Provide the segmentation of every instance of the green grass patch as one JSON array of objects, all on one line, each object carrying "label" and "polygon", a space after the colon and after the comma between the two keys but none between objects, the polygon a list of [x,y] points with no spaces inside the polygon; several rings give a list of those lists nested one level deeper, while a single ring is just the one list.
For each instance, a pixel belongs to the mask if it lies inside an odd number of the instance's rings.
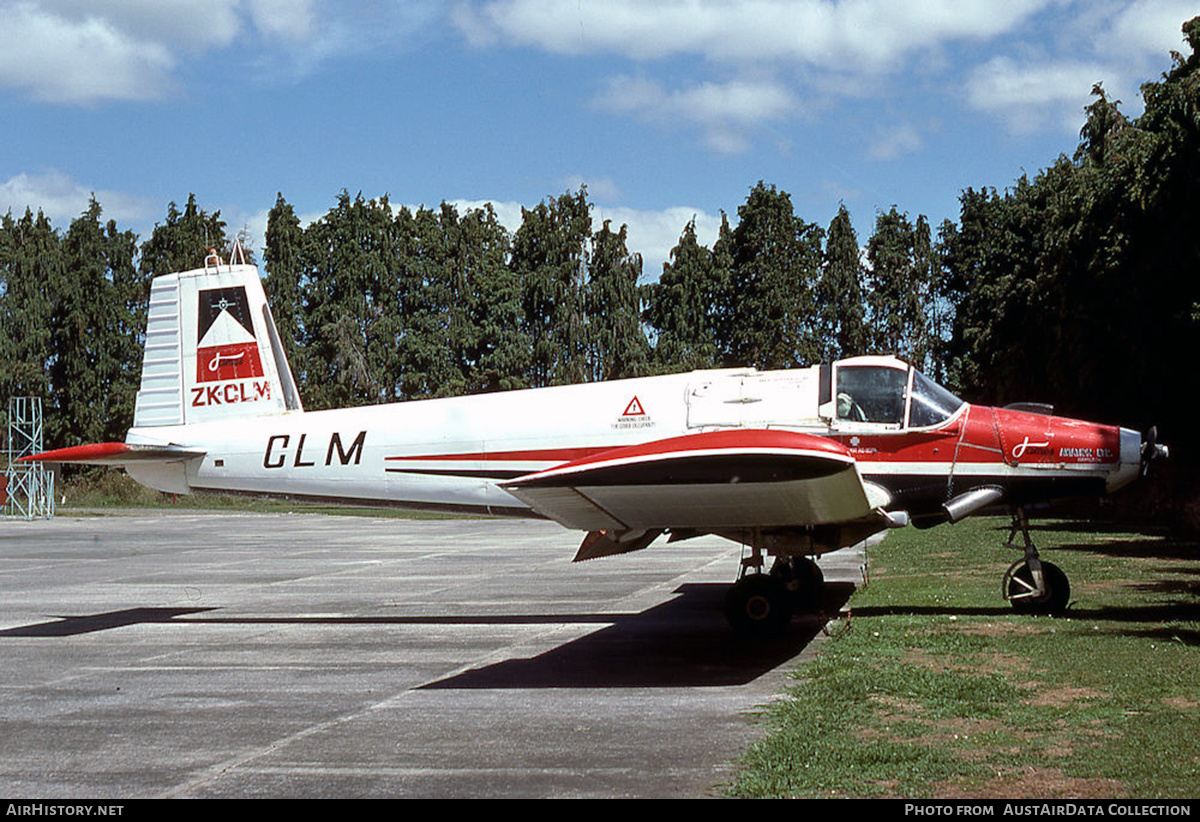
[{"label": "green grass patch", "polygon": [[870,550],[870,581],[852,597],[849,629],[824,645],[816,660],[799,668],[786,698],[764,710],[765,737],[746,753],[730,795],[750,797],[1072,798],[1193,798],[1200,780],[1200,545],[1155,532],[1115,529],[1104,524],[1061,520],[1034,523],[1033,536],[1044,558],[1060,566],[1071,577],[1072,603],[1065,617],[1017,615],[1000,596],[1000,575],[1022,554],[1006,547],[1008,518],[979,518],[926,531],[901,529]]}]

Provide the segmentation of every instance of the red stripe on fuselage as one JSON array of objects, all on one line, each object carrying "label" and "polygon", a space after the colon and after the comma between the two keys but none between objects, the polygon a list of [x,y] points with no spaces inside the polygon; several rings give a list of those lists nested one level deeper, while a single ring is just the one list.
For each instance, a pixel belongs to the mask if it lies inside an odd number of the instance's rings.
[{"label": "red stripe on fuselage", "polygon": [[385,461],[407,461],[556,462],[582,464],[613,457],[612,452],[619,451],[622,458],[630,458],[667,455],[680,451],[739,448],[758,449],[802,449],[840,456],[850,456],[846,447],[827,437],[783,430],[730,429],[692,434],[633,445],[546,449],[398,456],[386,457]]},{"label": "red stripe on fuselage", "polygon": [[513,451],[487,452],[471,452],[467,453],[396,456],[386,457],[384,461],[476,461],[481,462],[514,461],[538,462],[557,461],[564,462],[587,457],[612,449],[606,447],[545,449],[536,449]]}]

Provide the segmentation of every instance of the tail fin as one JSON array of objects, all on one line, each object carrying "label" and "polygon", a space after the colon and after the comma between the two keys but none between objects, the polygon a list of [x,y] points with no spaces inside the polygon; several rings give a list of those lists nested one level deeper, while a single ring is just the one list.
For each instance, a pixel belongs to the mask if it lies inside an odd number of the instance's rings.
[{"label": "tail fin", "polygon": [[152,281],[141,383],[135,404],[134,428],[168,426],[260,416],[303,410],[291,370],[288,364],[255,266],[224,264],[213,253],[202,269],[160,276]]}]

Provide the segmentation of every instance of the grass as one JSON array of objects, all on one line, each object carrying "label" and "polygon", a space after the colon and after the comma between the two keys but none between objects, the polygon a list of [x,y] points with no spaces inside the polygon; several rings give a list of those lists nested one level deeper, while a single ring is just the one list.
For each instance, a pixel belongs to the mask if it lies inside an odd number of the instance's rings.
[{"label": "grass", "polygon": [[1034,524],[1033,536],[1044,556],[1070,575],[1073,601],[1064,618],[1019,616],[1000,598],[1000,574],[1021,554],[1005,547],[1008,519],[980,518],[927,531],[898,530],[870,551],[871,580],[852,597],[849,629],[825,644],[817,659],[797,670],[787,696],[763,711],[766,736],[746,754],[730,795],[746,797],[1071,798],[1194,798],[1200,790],[1200,545],[1158,533],[1116,529],[1101,524],[1064,521]]}]

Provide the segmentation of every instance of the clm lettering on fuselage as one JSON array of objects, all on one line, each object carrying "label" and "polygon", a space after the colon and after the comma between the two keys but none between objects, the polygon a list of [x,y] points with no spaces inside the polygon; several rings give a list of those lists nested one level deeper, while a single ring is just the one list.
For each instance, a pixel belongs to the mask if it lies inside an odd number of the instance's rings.
[{"label": "clm lettering on fuselage", "polygon": [[[292,467],[297,468],[311,467],[317,465],[316,457],[321,453],[320,449],[308,443],[308,433],[301,433],[295,439],[293,448],[293,435],[287,434],[272,435],[267,441],[263,462],[264,468],[271,469],[285,468],[290,458]],[[366,431],[360,431],[348,444],[338,432],[332,432],[324,449],[324,466],[332,466],[335,460],[342,465],[360,465],[365,441]]]}]

